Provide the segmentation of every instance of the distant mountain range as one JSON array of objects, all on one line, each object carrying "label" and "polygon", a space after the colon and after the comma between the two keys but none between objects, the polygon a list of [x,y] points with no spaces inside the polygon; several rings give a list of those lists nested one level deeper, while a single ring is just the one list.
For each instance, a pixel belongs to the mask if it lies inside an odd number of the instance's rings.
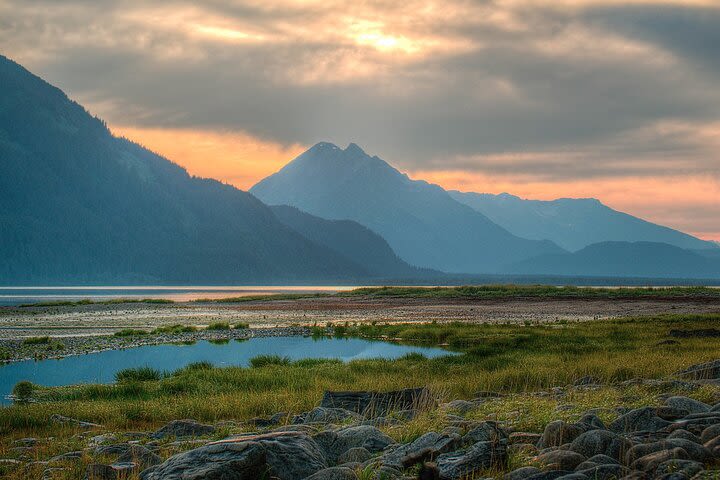
[{"label": "distant mountain range", "polygon": [[[95,283],[278,283],[346,281],[365,282],[372,278],[410,272],[412,268],[396,258],[384,241],[353,222],[332,223],[306,215],[272,210],[251,195],[217,181],[192,177],[181,167],[127,140],[113,137],[101,120],[94,118],[60,91],[5,57],[0,57],[0,205],[0,284]],[[336,245],[345,237],[353,237],[352,252]]]},{"label": "distant mountain range", "polygon": [[477,274],[531,275],[720,279],[720,249],[716,244],[609,209],[594,199],[565,199],[549,202],[523,200],[506,194],[497,196],[446,191],[438,186],[409,178],[376,156],[370,156],[354,143],[343,149],[329,143],[318,143],[277,172],[254,186],[250,194],[213,180],[193,177],[179,166],[126,139],[114,137],[102,121],[93,117],[61,91],[0,55],[0,259],[0,284],[166,284],[415,283],[472,282]]},{"label": "distant mountain range", "polygon": [[413,265],[449,272],[464,273],[494,272],[507,264],[539,255],[564,252],[561,248],[549,241],[528,240],[513,235],[475,210],[452,199],[446,191],[436,185],[410,179],[376,156],[372,158],[354,143],[343,149],[329,143],[319,143],[299,156],[279,171],[263,180],[251,188],[250,192],[268,205],[290,205],[317,216],[329,219],[348,219],[358,222],[384,237],[400,258]]},{"label": "distant mountain range", "polygon": [[611,209],[596,199],[589,198],[579,199],[564,198],[550,201],[527,200],[505,193],[498,195],[453,191],[449,194],[458,201],[471,207],[514,234],[526,238],[540,240],[544,239],[551,240],[567,250],[575,251],[597,242],[617,241],[636,242],[641,241],[665,243],[687,249],[717,249],[717,245],[713,242],[704,241],[670,228],[654,224],[630,215]]},{"label": "distant mountain range", "polygon": [[647,242],[601,242],[586,247],[574,253],[570,253],[541,256],[520,262],[506,269],[510,273],[577,276],[597,276],[664,278],[698,278],[715,279],[720,278],[720,258],[710,258],[691,251],[663,243]]}]

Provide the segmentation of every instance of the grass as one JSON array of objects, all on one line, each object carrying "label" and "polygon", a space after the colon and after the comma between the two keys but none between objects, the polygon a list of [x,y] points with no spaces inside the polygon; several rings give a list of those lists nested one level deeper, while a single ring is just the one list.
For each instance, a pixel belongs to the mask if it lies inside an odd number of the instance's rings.
[{"label": "grass", "polygon": [[215,330],[219,331],[230,330],[231,327],[230,327],[229,323],[225,322],[216,322],[211,324],[206,327],[206,330]]},{"label": "grass", "polygon": [[236,329],[246,329],[250,328],[250,327],[249,323],[244,322],[240,322],[235,324],[234,324],[233,328]]},{"label": "grass", "polygon": [[125,337],[138,336],[147,335],[151,332],[145,330],[137,329],[127,328],[116,332],[113,335],[117,337]]},{"label": "grass", "polygon": [[50,337],[46,336],[41,336],[43,337],[30,337],[23,339],[22,344],[25,345],[32,345],[49,344],[51,341]]},{"label": "grass", "polygon": [[147,366],[145,367],[131,368],[120,370],[115,375],[116,382],[130,382],[147,381],[160,380],[162,374],[157,370]]},{"label": "grass", "polygon": [[[720,358],[720,342],[712,338],[679,338],[672,344],[663,343],[671,329],[704,329],[718,325],[720,314],[698,315],[663,315],[585,322],[562,322],[550,325],[408,324],[343,326],[345,336],[399,339],[403,342],[427,345],[447,344],[461,355],[430,358],[412,353],[397,360],[369,359],[344,363],[337,360],[307,359],[293,362],[284,357],[268,355],[252,358],[250,368],[212,366],[206,362],[192,364],[167,376],[153,369],[131,369],[115,384],[49,388],[33,385],[32,402],[3,408],[0,417],[0,454],[11,449],[13,439],[29,436],[55,435],[60,441],[69,442],[76,431],[61,432],[47,425],[48,416],[54,413],[102,424],[109,431],[151,430],[174,418],[193,418],[200,421],[240,420],[282,412],[300,413],[316,406],[325,390],[388,390],[407,387],[427,386],[441,399],[471,399],[479,391],[503,392],[503,398],[491,399],[466,415],[471,419],[501,419],[517,430],[539,432],[550,419],[576,419],[585,409],[601,407],[603,420],[612,420],[616,405],[635,406],[656,404],[659,390],[649,386],[612,386],[630,378],[662,378],[693,364]],[[394,439],[407,442],[432,429],[442,429],[443,415],[431,411],[404,425],[383,427]],[[551,387],[567,385],[588,374],[609,386],[593,391],[577,391],[562,400],[550,396],[538,397],[531,392],[548,391]],[[706,402],[717,402],[718,387],[705,387],[690,394]],[[572,406],[566,410],[556,410],[561,401]]]},{"label": "grass", "polygon": [[616,298],[637,297],[648,297],[709,296],[716,297],[720,296],[720,289],[704,287],[636,287],[602,288],[569,286],[527,285],[520,285],[510,284],[502,285],[457,286],[449,287],[394,287],[388,286],[359,288],[336,294],[338,296],[400,297],[441,298],[473,298],[542,297],[576,298],[581,297]]},{"label": "grass", "polygon": [[152,332],[154,334],[170,334],[187,333],[191,333],[197,331],[197,327],[178,324],[174,324],[176,325],[164,326],[155,328]]}]

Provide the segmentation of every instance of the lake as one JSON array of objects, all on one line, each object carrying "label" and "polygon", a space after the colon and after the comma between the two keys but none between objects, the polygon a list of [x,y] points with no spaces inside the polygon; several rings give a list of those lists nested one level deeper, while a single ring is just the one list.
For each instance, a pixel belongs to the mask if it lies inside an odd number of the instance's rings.
[{"label": "lake", "polygon": [[7,397],[16,383],[26,379],[33,383],[48,386],[58,386],[85,383],[110,383],[114,381],[115,372],[127,368],[147,366],[163,371],[173,371],[194,362],[207,361],[217,366],[247,366],[251,358],[264,354],[285,356],[293,360],[309,358],[330,358],[348,361],[357,359],[380,358],[393,359],[412,353],[420,353],[429,358],[456,354],[440,348],[402,345],[394,343],[351,338],[315,338],[294,336],[290,337],[260,337],[238,342],[232,340],[224,344],[218,344],[202,341],[189,345],[157,345],[137,347],[123,350],[112,350],[57,359],[11,363],[0,367],[0,404],[9,404]]},{"label": "lake", "polygon": [[0,286],[0,305],[6,306],[33,303],[67,301],[76,301],[86,299],[97,301],[120,299],[144,299],[148,298],[173,300],[178,302],[202,299],[215,299],[232,297],[294,293],[332,293],[359,288],[355,286],[68,286],[57,287],[39,286],[18,287],[14,286]]}]

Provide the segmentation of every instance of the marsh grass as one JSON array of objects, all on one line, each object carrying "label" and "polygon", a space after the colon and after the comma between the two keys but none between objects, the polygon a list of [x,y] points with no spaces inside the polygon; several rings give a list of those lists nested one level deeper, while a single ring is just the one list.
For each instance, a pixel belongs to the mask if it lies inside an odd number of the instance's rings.
[{"label": "marsh grass", "polygon": [[[442,399],[471,399],[479,391],[503,392],[507,397],[486,402],[473,414],[480,418],[492,417],[517,423],[518,428],[536,429],[557,415],[574,415],[584,408],[653,403],[658,392],[634,387],[614,388],[571,398],[577,409],[557,414],[555,401],[531,396],[527,393],[570,384],[587,374],[609,384],[636,377],[657,378],[669,375],[693,364],[720,358],[720,343],[711,338],[681,338],[674,344],[661,344],[672,328],[701,329],[715,326],[720,319],[720,315],[666,315],[601,321],[529,326],[449,324],[349,326],[346,335],[370,338],[398,338],[408,343],[425,344],[447,343],[462,355],[428,358],[412,354],[397,360],[370,359],[347,362],[317,359],[292,362],[283,357],[269,356],[254,357],[251,368],[229,367],[189,366],[166,377],[155,371],[150,375],[130,374],[125,381],[110,385],[83,385],[55,388],[36,386],[32,397],[40,402],[3,408],[0,417],[0,437],[19,438],[46,427],[48,414],[55,413],[102,424],[114,431],[156,428],[170,419],[192,418],[202,421],[238,420],[284,412],[298,413],[315,407],[325,390],[389,390],[407,387],[427,386]],[[430,416],[417,419],[391,434],[406,439],[424,430],[422,423],[440,421]],[[712,392],[694,394],[707,395],[706,401],[712,401]]]},{"label": "marsh grass", "polygon": [[118,331],[113,334],[114,336],[119,337],[123,337],[140,336],[147,335],[151,332],[146,331],[146,330],[126,328]]},{"label": "marsh grass", "polygon": [[117,382],[134,382],[160,380],[162,376],[162,372],[147,366],[145,367],[141,367],[124,369],[119,371],[114,375]]},{"label": "marsh grass", "polygon": [[32,345],[49,344],[51,340],[49,336],[42,336],[40,337],[30,337],[23,339],[22,344],[25,345]]},{"label": "marsh grass", "polygon": [[230,330],[231,327],[230,327],[229,323],[225,322],[216,322],[211,324],[206,327],[206,330],[214,330],[221,331]]}]

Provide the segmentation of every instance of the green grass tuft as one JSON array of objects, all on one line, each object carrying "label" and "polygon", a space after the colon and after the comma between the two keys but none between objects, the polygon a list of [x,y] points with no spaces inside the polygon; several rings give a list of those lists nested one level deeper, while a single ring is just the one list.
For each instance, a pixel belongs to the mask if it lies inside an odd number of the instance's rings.
[{"label": "green grass tuft", "polygon": [[130,368],[118,371],[115,375],[116,381],[120,383],[127,382],[149,381],[158,380],[162,377],[161,372],[148,366],[144,367]]},{"label": "green grass tuft", "polygon": [[269,366],[288,366],[291,362],[288,357],[282,357],[278,355],[258,355],[258,356],[251,358],[249,362],[251,367],[255,368],[259,368]]}]

